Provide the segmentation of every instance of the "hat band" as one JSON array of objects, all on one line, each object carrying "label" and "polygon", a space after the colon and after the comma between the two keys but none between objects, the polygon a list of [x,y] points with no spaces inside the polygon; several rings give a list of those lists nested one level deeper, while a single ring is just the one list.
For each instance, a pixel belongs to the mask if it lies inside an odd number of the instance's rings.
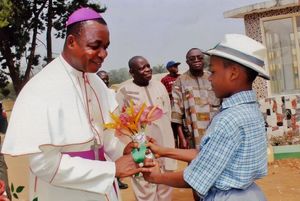
[{"label": "hat band", "polygon": [[228,54],[235,56],[241,59],[243,59],[247,61],[255,64],[261,67],[265,66],[264,65],[264,61],[252,56],[246,54],[237,50],[224,46],[220,45],[218,45],[213,49],[221,51]]}]

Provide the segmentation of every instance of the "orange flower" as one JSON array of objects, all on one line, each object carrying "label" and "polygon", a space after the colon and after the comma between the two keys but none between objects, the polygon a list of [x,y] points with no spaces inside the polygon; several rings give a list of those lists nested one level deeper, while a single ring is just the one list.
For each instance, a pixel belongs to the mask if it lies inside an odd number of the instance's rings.
[{"label": "orange flower", "polygon": [[159,108],[155,106],[151,106],[147,107],[145,103],[144,103],[140,105],[135,105],[133,101],[131,99],[128,107],[123,107],[122,110],[121,114],[117,115],[113,113],[110,113],[111,118],[112,122],[104,124],[104,127],[108,129],[114,129],[117,136],[124,135],[131,137],[140,131],[146,128],[147,125],[156,120],[160,118],[163,114],[162,110]]}]

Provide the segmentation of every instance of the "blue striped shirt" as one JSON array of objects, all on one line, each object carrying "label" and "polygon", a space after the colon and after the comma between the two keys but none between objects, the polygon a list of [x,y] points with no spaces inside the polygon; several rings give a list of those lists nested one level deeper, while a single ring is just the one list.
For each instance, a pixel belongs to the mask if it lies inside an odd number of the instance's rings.
[{"label": "blue striped shirt", "polygon": [[200,147],[200,151],[198,155],[184,171],[184,180],[195,190],[202,195],[206,195],[210,188],[213,187],[223,190],[228,190],[233,188],[244,189],[251,185],[255,180],[264,176],[267,174],[267,140],[264,119],[261,113],[256,99],[255,92],[251,91],[243,91],[235,94],[230,97],[223,100],[221,111],[215,116],[206,132],[206,134],[203,138]]}]

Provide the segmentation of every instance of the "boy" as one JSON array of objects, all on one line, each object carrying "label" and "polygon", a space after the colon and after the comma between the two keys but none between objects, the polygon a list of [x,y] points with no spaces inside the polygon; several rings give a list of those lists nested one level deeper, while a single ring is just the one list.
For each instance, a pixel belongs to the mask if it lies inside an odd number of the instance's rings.
[{"label": "boy", "polygon": [[200,145],[200,150],[191,149],[187,150],[174,149],[159,147],[149,142],[149,146],[154,153],[161,157],[169,157],[189,162],[191,161],[190,165],[182,172],[168,173],[163,174],[156,171],[144,174],[145,179],[150,182],[169,185],[175,187],[191,187],[198,192],[201,198],[205,201],[223,201],[227,200],[234,201],[262,201],[266,200],[263,193],[253,181],[267,175],[267,141],[263,117],[259,109],[255,94],[252,88],[252,83],[258,75],[269,80],[269,76],[263,68],[264,64],[263,59],[265,52],[265,47],[261,44],[243,35],[233,34],[225,35],[225,39],[214,48],[207,52],[211,57],[211,74],[209,78],[216,96],[223,99],[219,113],[215,116],[208,128],[206,133]]}]

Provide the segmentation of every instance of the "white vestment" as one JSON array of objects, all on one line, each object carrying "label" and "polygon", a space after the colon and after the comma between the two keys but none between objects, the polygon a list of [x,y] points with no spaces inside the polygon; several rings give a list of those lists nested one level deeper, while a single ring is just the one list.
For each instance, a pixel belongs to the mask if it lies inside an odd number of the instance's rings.
[{"label": "white vestment", "polygon": [[[160,82],[152,79],[146,87],[139,86],[132,82],[127,83],[118,90],[116,97],[118,103],[120,108],[128,104],[131,99],[133,100],[135,104],[139,104],[146,103],[147,106],[153,105],[158,107],[162,109],[164,114],[161,118],[155,121],[150,125],[147,126],[145,131],[147,136],[154,138],[160,146],[175,148],[175,144],[172,130],[171,125],[171,108],[169,96],[164,85]],[[170,201],[171,199],[172,188],[165,185],[160,185],[150,184],[142,179],[144,178],[140,178],[136,179],[133,179],[133,189],[135,193],[136,199],[139,201]],[[173,171],[177,169],[177,164],[176,160],[168,158],[161,158],[160,162],[162,171]]]},{"label": "white vestment", "polygon": [[[113,111],[117,107],[114,96],[96,74],[79,72],[70,65],[60,56],[49,64],[26,84],[20,93],[15,103],[2,149],[3,153],[15,156],[29,154],[30,166],[30,200],[36,197],[41,201],[61,200],[66,201],[117,201],[119,196],[113,186],[115,178],[115,160],[122,155],[124,146],[112,133],[103,130],[103,122],[110,122],[109,111]],[[97,145],[104,146],[104,151],[107,161],[92,160],[79,157],[72,157],[64,152],[78,152],[90,150],[95,141]]]}]

